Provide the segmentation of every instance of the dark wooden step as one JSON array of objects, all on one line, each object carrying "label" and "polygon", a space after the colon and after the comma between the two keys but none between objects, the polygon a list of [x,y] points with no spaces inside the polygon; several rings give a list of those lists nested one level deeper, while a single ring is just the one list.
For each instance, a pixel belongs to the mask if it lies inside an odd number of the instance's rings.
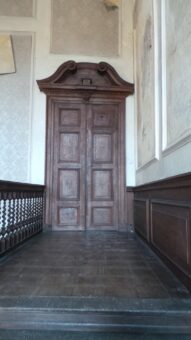
[{"label": "dark wooden step", "polygon": [[80,331],[121,332],[155,334],[191,334],[191,299],[165,299],[161,300],[139,299],[92,298],[62,298],[38,298],[8,299],[0,299],[1,306],[0,309],[0,330],[33,330],[66,331]]},{"label": "dark wooden step", "polygon": [[[77,340],[81,339],[82,340],[161,340],[161,334],[138,334],[116,333],[112,332],[108,333],[96,332],[81,332],[53,331],[49,331],[27,330],[0,330],[0,340]],[[162,334],[162,340],[190,340],[190,335],[170,334]]]}]

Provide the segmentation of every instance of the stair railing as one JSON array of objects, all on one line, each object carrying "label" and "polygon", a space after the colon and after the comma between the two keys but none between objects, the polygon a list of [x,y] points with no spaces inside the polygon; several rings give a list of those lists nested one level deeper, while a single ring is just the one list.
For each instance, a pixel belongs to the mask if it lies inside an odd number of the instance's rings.
[{"label": "stair railing", "polygon": [[1,255],[15,247],[20,244],[27,239],[40,232],[43,228],[44,204],[44,191],[45,187],[41,185],[26,184],[22,183],[4,181],[0,181],[0,255]]}]

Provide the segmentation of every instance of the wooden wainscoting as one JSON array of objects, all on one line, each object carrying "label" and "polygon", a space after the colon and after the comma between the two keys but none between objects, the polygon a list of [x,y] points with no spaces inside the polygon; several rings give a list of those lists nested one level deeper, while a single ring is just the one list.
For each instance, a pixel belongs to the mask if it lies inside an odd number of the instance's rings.
[{"label": "wooden wainscoting", "polygon": [[134,211],[136,211],[136,213],[134,217],[134,222],[136,226],[137,231],[148,241],[150,240],[149,221],[150,216],[149,215],[149,200],[144,198],[135,198],[134,201]]},{"label": "wooden wainscoting", "polygon": [[190,247],[191,243],[190,236],[190,208],[189,204],[182,204],[182,202],[177,202],[161,200],[151,200],[151,221],[150,225],[151,237],[151,244],[159,250],[164,255],[177,266],[181,269],[183,269],[188,275],[191,271],[191,258]]},{"label": "wooden wainscoting", "polygon": [[135,229],[166,262],[176,273],[189,288],[191,288],[191,173],[181,175],[150,183],[133,188],[134,196],[134,223]]}]

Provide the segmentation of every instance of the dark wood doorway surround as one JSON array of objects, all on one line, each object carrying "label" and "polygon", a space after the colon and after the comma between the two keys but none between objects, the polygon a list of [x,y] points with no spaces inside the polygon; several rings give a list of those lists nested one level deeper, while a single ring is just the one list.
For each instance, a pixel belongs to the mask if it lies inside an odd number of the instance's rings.
[{"label": "dark wood doorway surround", "polygon": [[126,222],[125,191],[125,98],[134,93],[134,86],[120,78],[116,71],[109,64],[102,62],[98,64],[94,63],[77,63],[73,61],[68,61],[60,66],[54,74],[46,79],[37,81],[40,89],[47,95],[47,128],[46,151],[46,186],[47,190],[46,207],[46,223],[51,224],[54,230],[117,230],[123,228]]}]

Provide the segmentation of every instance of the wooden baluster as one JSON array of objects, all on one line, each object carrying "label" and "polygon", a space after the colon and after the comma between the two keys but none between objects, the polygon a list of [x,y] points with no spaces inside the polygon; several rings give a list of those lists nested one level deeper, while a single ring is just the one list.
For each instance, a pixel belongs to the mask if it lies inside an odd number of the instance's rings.
[{"label": "wooden baluster", "polygon": [[17,206],[17,210],[18,226],[18,232],[19,242],[23,241],[22,240],[22,221],[21,202],[20,193],[18,194],[19,198],[18,196]]},{"label": "wooden baluster", "polygon": [[28,193],[24,192],[24,203],[25,219],[24,221],[25,225],[25,238],[28,238],[28,210],[27,203],[28,205],[27,200],[27,194]]},{"label": "wooden baluster", "polygon": [[9,227],[10,233],[9,231],[10,243],[10,248],[14,247],[14,229],[15,231],[14,219],[13,202],[13,194],[15,193],[13,193],[9,195]]},{"label": "wooden baluster", "polygon": [[28,193],[27,203],[27,207],[28,221],[28,232],[30,238],[31,235],[31,228],[30,213],[30,193]]},{"label": "wooden baluster", "polygon": [[6,225],[5,242],[5,246],[6,250],[9,250],[11,246],[10,243],[10,232],[11,234],[10,225],[10,201],[11,197],[9,192],[7,195],[6,204]]},{"label": "wooden baluster", "polygon": [[11,232],[12,230],[11,237],[11,246],[14,247],[16,239],[15,240],[15,235],[17,227],[16,223],[15,222],[15,203],[16,193],[14,192],[12,193],[11,208]]},{"label": "wooden baluster", "polygon": [[14,218],[15,231],[14,236],[14,244],[17,245],[19,241],[19,232],[18,217],[18,209],[17,205],[18,205],[17,193],[15,193],[14,197],[13,206],[14,216],[13,214]]},{"label": "wooden baluster", "polygon": [[36,221],[37,225],[37,232],[39,229],[39,204],[38,199],[38,195],[37,193],[36,202],[36,215],[37,223]]},{"label": "wooden baluster", "polygon": [[28,238],[28,215],[27,204],[28,206],[27,200],[27,196],[26,192],[24,193],[25,199],[24,203],[25,209],[25,238]]},{"label": "wooden baluster", "polygon": [[27,215],[27,211],[26,206],[27,208],[26,203],[26,193],[25,192],[23,193],[24,197],[23,205],[24,211],[23,209],[24,215],[24,222],[23,220],[24,226],[24,238],[27,238],[27,231],[26,227]]},{"label": "wooden baluster", "polygon": [[42,193],[41,195],[41,199],[40,197],[41,201],[41,213],[40,211],[41,217],[41,230],[43,228],[43,224],[44,210],[44,201]]},{"label": "wooden baluster", "polygon": [[32,216],[32,193],[30,193],[29,196],[29,215],[30,227],[29,231],[30,229],[30,235],[32,236],[33,235],[33,231]]},{"label": "wooden baluster", "polygon": [[4,223],[3,218],[4,214],[3,216],[4,206],[4,201],[2,195],[2,193],[0,193],[0,254],[4,252],[5,250],[5,243],[3,235],[3,229]]},{"label": "wooden baluster", "polygon": [[5,244],[5,240],[6,228],[5,229],[6,223],[6,197],[4,193],[2,195],[2,203],[3,201],[2,208],[2,220],[1,237],[1,253],[5,252],[6,250]]},{"label": "wooden baluster", "polygon": [[38,231],[42,230],[41,229],[41,206],[40,195],[38,195]]},{"label": "wooden baluster", "polygon": [[34,233],[33,222],[32,215],[33,217],[33,211],[32,207],[33,201],[32,192],[30,195],[29,201],[30,199],[29,206],[30,211],[29,209],[30,217],[30,231],[31,237]]},{"label": "wooden baluster", "polygon": [[35,229],[35,233],[36,233],[38,229],[37,224],[37,196],[35,193],[34,202],[34,217]]},{"label": "wooden baluster", "polygon": [[24,194],[22,191],[21,196],[21,221],[22,229],[21,227],[22,233],[22,242],[25,238],[25,201]]},{"label": "wooden baluster", "polygon": [[30,237],[30,217],[29,202],[29,195],[30,194],[26,193],[26,236],[29,237]]},{"label": "wooden baluster", "polygon": [[5,246],[5,235],[6,231],[5,226],[5,213],[6,209],[5,211],[6,207],[5,206],[6,202],[7,201],[3,200],[3,206],[2,221],[1,236],[1,253],[4,253],[6,249]]},{"label": "wooden baluster", "polygon": [[35,231],[34,228],[34,224],[33,215],[34,203],[33,192],[31,195],[31,203],[30,201],[31,207],[31,213],[30,211],[31,217],[31,225],[32,233],[33,235]]}]

